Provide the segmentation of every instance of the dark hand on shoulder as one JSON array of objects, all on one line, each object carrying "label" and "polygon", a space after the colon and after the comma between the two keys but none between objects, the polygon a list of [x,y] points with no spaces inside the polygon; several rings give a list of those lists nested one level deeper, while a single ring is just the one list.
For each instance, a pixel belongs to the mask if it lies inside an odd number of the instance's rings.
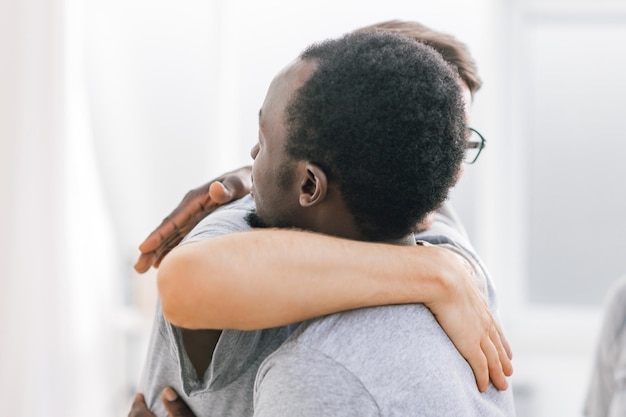
[{"label": "dark hand on shoulder", "polygon": [[187,233],[193,229],[201,220],[220,206],[240,198],[249,193],[251,186],[251,167],[247,166],[222,175],[203,185],[188,192],[180,203],[142,243],[139,247],[141,253],[134,267],[137,272],[141,273],[146,272],[152,265],[157,269],[161,261],[172,249],[178,245]]}]

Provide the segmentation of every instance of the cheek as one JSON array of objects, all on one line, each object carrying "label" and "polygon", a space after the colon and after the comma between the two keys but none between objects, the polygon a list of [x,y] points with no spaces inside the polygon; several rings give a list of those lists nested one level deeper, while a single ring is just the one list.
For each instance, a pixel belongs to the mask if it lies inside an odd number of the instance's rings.
[{"label": "cheek", "polygon": [[[261,153],[257,153],[257,154],[252,164],[252,175],[253,183],[256,184],[263,181],[263,178],[267,176],[266,169],[264,162],[264,158]],[[259,188],[256,185],[255,188]]]},{"label": "cheek", "polygon": [[271,200],[271,195],[272,188],[270,183],[271,177],[268,173],[268,171],[264,165],[262,158],[256,158],[252,166],[252,191],[254,199],[257,205],[257,211],[260,205],[261,209],[266,206],[265,202]]}]

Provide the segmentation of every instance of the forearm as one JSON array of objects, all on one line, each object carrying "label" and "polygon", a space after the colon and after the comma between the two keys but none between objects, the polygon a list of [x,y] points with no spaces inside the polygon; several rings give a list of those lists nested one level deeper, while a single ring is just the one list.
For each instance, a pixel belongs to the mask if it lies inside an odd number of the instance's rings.
[{"label": "forearm", "polygon": [[204,241],[187,244],[175,249],[164,259],[158,274],[159,291],[166,318],[174,324],[188,328],[231,328],[244,330],[278,326],[345,310],[376,305],[431,301],[447,290],[443,279],[446,251],[432,247],[407,247],[351,241],[313,233],[284,230],[264,230],[232,234]]}]

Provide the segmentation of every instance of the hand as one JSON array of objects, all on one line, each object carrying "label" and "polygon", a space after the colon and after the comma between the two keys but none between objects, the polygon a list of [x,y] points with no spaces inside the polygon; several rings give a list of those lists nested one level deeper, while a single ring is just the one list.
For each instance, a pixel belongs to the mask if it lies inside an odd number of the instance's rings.
[{"label": "hand", "polygon": [[133,403],[129,412],[128,417],[155,417],[155,415],[148,410],[143,394],[137,393],[139,394],[135,394]]},{"label": "hand", "polygon": [[482,294],[473,278],[474,270],[464,258],[450,250],[433,247],[439,251],[436,255],[442,256],[446,259],[437,258],[443,267],[441,271],[442,284],[444,289],[438,299],[425,304],[432,312],[457,349],[470,365],[474,373],[479,390],[483,393],[488,387],[490,378],[496,389],[505,390],[509,386],[505,376],[511,376],[513,372],[511,360],[512,356],[510,347],[504,336],[500,327],[493,317]]},{"label": "hand", "polygon": [[[166,409],[170,417],[195,417],[195,416],[188,406],[177,394],[172,388],[166,387],[161,394],[161,398]],[[155,417],[155,415],[148,410],[143,394],[136,394],[130,411],[127,417]]]},{"label": "hand", "polygon": [[187,404],[178,395],[172,388],[168,387],[162,391],[161,398],[166,409],[170,417],[195,417],[195,414],[191,410]]},{"label": "hand", "polygon": [[251,168],[247,166],[225,174],[199,187],[188,192],[180,203],[144,241],[139,247],[141,253],[134,267],[137,272],[142,273],[147,271],[151,266],[158,267],[163,257],[181,241],[185,235],[205,217],[219,206],[240,198],[249,193],[251,186]]}]

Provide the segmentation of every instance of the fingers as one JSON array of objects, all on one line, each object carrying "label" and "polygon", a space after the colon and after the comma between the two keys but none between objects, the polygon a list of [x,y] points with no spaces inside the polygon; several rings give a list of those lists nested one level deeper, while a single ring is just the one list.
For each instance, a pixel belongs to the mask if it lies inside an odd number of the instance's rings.
[{"label": "fingers", "polygon": [[139,249],[142,252],[134,266],[135,270],[140,273],[144,273],[152,266],[158,268],[163,258],[174,248],[179,244],[182,240],[200,221],[200,220],[213,211],[216,205],[203,211],[196,211],[193,216],[188,218],[179,226],[172,220],[168,217],[164,221],[142,244]]},{"label": "fingers", "polygon": [[231,172],[218,179],[220,181],[215,181],[218,185],[211,185],[215,189],[210,191],[217,193],[215,195],[211,194],[211,197],[221,204],[229,202],[242,197],[249,193],[252,185],[251,176],[251,167],[244,167]]},{"label": "fingers", "polygon": [[147,253],[156,250],[166,238],[182,225],[186,223],[189,218],[193,218],[195,213],[204,209],[204,207],[210,204],[209,189],[211,182],[210,182],[190,191],[186,194],[178,205],[144,241],[139,247],[141,253]]},{"label": "fingers", "polygon": [[163,390],[161,396],[162,400],[165,407],[168,413],[172,417],[196,417],[186,403],[177,394],[172,388],[168,387]]},{"label": "fingers", "polygon": [[130,411],[127,417],[156,417],[148,409],[145,403],[145,399],[143,395],[139,393],[135,394],[132,406]]},{"label": "fingers", "polygon": [[221,205],[242,197],[251,191],[251,167],[244,167],[224,175],[217,180],[212,181],[188,192],[179,204],[139,246],[141,254],[134,266],[135,270],[140,273],[146,272],[152,266],[157,268],[164,257],[171,249],[178,245],[185,235],[203,218]]},{"label": "fingers", "polygon": [[[494,386],[499,390],[506,390],[508,387],[508,383],[501,364],[499,352],[492,340],[488,340],[484,343],[481,343],[481,347],[487,359],[489,370],[489,377]],[[487,389],[488,385],[483,386],[479,386],[479,390],[483,392]]]},{"label": "fingers", "polygon": [[222,181],[216,181],[212,183],[209,191],[212,200],[219,204],[224,204],[240,198],[244,196],[250,192],[251,182],[249,178],[243,178],[237,175],[230,175],[225,177]]},{"label": "fingers", "polygon": [[[177,246],[188,233],[199,221],[194,221],[190,220],[188,223],[172,231],[168,236],[163,239],[158,248],[155,249],[154,253],[156,259],[153,260],[153,265],[156,269],[158,267],[161,261],[171,250]],[[203,217],[200,213],[199,218]]]},{"label": "fingers", "polygon": [[153,262],[153,267],[158,268],[161,262],[166,255],[179,244],[200,221],[209,214],[214,211],[217,205],[214,205],[201,211],[197,211],[194,216],[186,220],[185,223],[180,226],[167,236],[155,251],[156,258]]},{"label": "fingers", "polygon": [[506,377],[512,375],[512,365],[503,344],[501,343],[498,331],[494,329],[491,330],[490,338],[482,341],[480,345],[480,350],[474,353],[471,358],[467,357],[468,362],[473,370],[478,388],[480,392],[484,392],[488,389],[490,381],[497,390],[505,390],[509,387]]},{"label": "fingers", "polygon": [[[486,358],[489,370],[489,378],[497,390],[505,390],[509,387],[506,377],[512,375],[513,369],[511,361],[510,348],[504,337],[500,328],[494,321],[489,330],[489,338],[480,343],[482,352]],[[483,380],[479,381],[477,377],[477,382],[482,393],[488,387],[482,384]]]},{"label": "fingers", "polygon": [[490,374],[489,373],[488,361],[484,354],[482,350],[477,350],[472,358],[466,358],[471,367],[474,374],[477,385],[480,392],[485,392],[489,385]]},{"label": "fingers", "polygon": [[224,204],[234,200],[234,195],[232,189],[232,185],[227,187],[224,183],[218,181],[214,181],[211,185],[209,189],[209,193],[212,200],[220,204]]},{"label": "fingers", "polygon": [[[161,225],[150,234],[139,247],[141,253],[133,268],[139,273],[145,273],[152,265],[156,268],[159,266],[160,262],[167,253],[181,241],[186,232],[183,234],[177,226],[167,217]],[[190,230],[190,228],[185,230]]]},{"label": "fingers", "polygon": [[498,329],[499,335],[503,345],[506,352],[506,354],[509,360],[512,360],[513,356],[511,348],[508,342],[501,329],[499,327]]},{"label": "fingers", "polygon": [[134,266],[134,269],[139,273],[144,273],[152,266],[156,259],[154,252],[148,253],[142,253],[139,257]]},{"label": "fingers", "polygon": [[217,204],[211,202],[207,186],[203,186],[198,189],[190,191],[181,202],[177,208],[172,211],[150,235],[143,241],[139,247],[141,254],[134,267],[137,272],[142,273],[147,271],[151,266],[158,267],[164,256],[173,248],[178,245],[184,236],[205,216],[216,208]]},{"label": "fingers", "polygon": [[503,372],[507,376],[511,376],[513,372],[513,368],[511,360],[512,358],[512,353],[510,347],[503,334],[499,326],[497,325],[492,338],[495,342],[498,352]]},{"label": "fingers", "polygon": [[161,243],[163,239],[163,236],[168,234],[176,227],[171,223],[169,215],[161,223],[156,229],[151,232],[148,236],[139,246],[139,250],[143,253],[147,253],[152,251],[156,249]]}]

